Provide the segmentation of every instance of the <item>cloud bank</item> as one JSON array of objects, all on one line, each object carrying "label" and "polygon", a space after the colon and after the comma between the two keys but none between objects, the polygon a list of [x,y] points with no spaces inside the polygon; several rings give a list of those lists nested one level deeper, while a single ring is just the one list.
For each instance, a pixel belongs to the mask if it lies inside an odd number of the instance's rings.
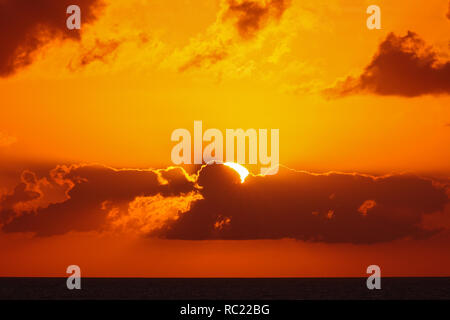
[{"label": "cloud bank", "polygon": [[53,170],[50,179],[61,185],[65,184],[65,198],[59,202],[32,207],[18,204],[33,201],[43,196],[44,191],[32,191],[30,179],[25,179],[10,193],[3,196],[0,203],[0,221],[3,232],[32,232],[39,236],[48,236],[75,231],[104,231],[117,228],[125,232],[138,232],[143,235],[168,239],[197,240],[228,239],[274,239],[289,238],[307,241],[334,243],[340,242],[357,244],[382,242],[405,238],[421,239],[429,237],[439,232],[440,228],[425,228],[422,223],[424,216],[438,212],[444,213],[444,206],[450,202],[446,193],[447,186],[431,180],[411,175],[395,175],[380,177],[343,173],[315,174],[280,168],[280,173],[270,176],[249,175],[244,183],[240,183],[240,177],[234,170],[226,166],[216,164],[202,167],[196,175],[191,176],[178,167],[161,170],[118,170],[101,166],[82,166],[60,167]]}]

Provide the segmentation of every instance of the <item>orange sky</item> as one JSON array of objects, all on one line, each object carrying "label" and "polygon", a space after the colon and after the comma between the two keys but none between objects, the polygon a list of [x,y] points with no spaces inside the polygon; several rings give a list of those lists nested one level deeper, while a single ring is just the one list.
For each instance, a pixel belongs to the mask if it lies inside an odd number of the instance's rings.
[{"label": "orange sky", "polygon": [[[263,128],[280,130],[280,163],[293,169],[319,173],[332,171],[379,175],[407,173],[438,180],[448,186],[450,173],[450,108],[449,39],[450,21],[446,16],[449,4],[446,0],[420,0],[376,1],[381,8],[382,30],[367,30],[365,9],[374,1],[341,0],[319,1],[286,1],[281,15],[277,17],[276,1],[267,1],[268,12],[256,27],[242,30],[236,22],[241,16],[230,9],[230,2],[225,0],[167,1],[109,0],[102,7],[92,9],[97,17],[82,23],[80,39],[55,34],[30,53],[31,62],[0,78],[0,196],[9,194],[20,181],[22,170],[32,170],[39,180],[59,164],[97,164],[117,168],[165,168],[172,165],[170,154],[174,143],[169,139],[173,130],[184,127],[192,132],[194,120],[202,120],[204,128]],[[384,275],[450,275],[449,202],[441,209],[431,213],[422,224],[444,229],[441,233],[422,239],[402,238],[368,244],[320,242],[289,239],[231,240],[199,240],[161,239],[104,228],[82,232],[75,230],[62,234],[33,237],[30,233],[0,231],[0,276],[64,276],[66,265],[79,264],[85,276],[146,276],[150,277],[223,276],[364,276],[368,264],[379,264]],[[392,32],[399,39],[413,31],[437,56],[431,69],[443,69],[434,79],[441,79],[443,90],[410,97],[400,92],[411,84],[425,82],[419,73],[413,75],[393,94],[383,94],[372,88],[340,97],[329,97],[323,92],[336,87],[349,76],[359,78]],[[55,183],[37,205],[43,207],[61,201],[66,189]],[[165,208],[174,205],[171,197],[170,204],[160,203]]]}]

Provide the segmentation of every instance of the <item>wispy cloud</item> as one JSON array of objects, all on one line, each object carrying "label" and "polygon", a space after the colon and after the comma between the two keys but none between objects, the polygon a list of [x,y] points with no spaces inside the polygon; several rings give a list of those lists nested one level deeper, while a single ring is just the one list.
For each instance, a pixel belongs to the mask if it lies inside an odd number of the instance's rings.
[{"label": "wispy cloud", "polygon": [[205,35],[192,40],[188,46],[175,54],[182,61],[177,71],[183,72],[189,69],[195,68],[208,67],[214,65],[231,56],[231,51],[241,42],[248,42],[252,40],[272,23],[278,23],[283,15],[290,5],[290,1],[286,0],[271,0],[267,1],[255,0],[246,0],[242,1],[230,0],[223,0],[221,9],[217,16],[216,22],[208,29]]}]

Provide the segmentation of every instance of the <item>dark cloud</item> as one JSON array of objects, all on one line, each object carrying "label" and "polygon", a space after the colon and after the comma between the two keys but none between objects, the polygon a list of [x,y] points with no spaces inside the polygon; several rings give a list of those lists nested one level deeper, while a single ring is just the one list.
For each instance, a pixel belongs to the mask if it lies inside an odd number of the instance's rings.
[{"label": "dark cloud", "polygon": [[232,19],[235,21],[235,25],[241,37],[247,39],[254,37],[259,30],[266,26],[269,21],[273,20],[278,21],[290,4],[290,1],[286,0],[272,0],[264,1],[246,0],[242,1],[232,0],[228,0],[228,7],[224,17],[225,20]]},{"label": "dark cloud", "polygon": [[[33,232],[40,236],[46,236],[66,233],[72,231],[84,231],[101,230],[106,222],[109,211],[105,209],[105,204],[126,210],[130,202],[139,196],[150,196],[158,194],[165,196],[171,196],[189,192],[193,190],[193,182],[188,180],[183,171],[178,168],[169,169],[164,171],[140,170],[118,170],[101,166],[76,166],[72,167],[60,167],[52,172],[53,179],[74,184],[67,194],[67,201],[51,204],[46,207],[22,213],[3,226],[3,232]],[[23,194],[22,186],[9,197],[14,198],[16,202],[21,199],[25,201],[30,195]],[[0,210],[0,219],[4,220],[5,216],[12,213]]]},{"label": "dark cloud", "polygon": [[189,211],[180,215],[179,219],[155,232],[157,236],[172,239],[202,240],[207,239],[268,239],[291,238],[308,241],[363,243],[375,243],[407,237],[418,238],[428,237],[439,230],[425,230],[420,224],[424,215],[435,212],[443,211],[448,199],[444,189],[435,185],[432,181],[413,176],[400,175],[377,178],[355,174],[335,174],[319,175],[280,169],[280,174],[269,176],[249,176],[242,185],[238,176],[232,169],[219,165],[207,166],[200,172],[198,183],[202,188],[200,192],[204,199],[195,202]]},{"label": "dark cloud", "polygon": [[66,20],[68,16],[66,10],[69,5],[76,4],[81,8],[82,28],[84,24],[92,22],[96,18],[95,14],[100,5],[101,0],[79,0],[75,2],[66,0],[3,0],[0,3],[0,41],[1,45],[0,56],[0,76],[5,77],[14,73],[19,69],[28,65],[33,62],[34,55],[38,49],[48,42],[56,38],[63,39],[69,39],[80,40],[80,34],[79,30],[68,30],[66,26]]},{"label": "dark cloud", "polygon": [[152,225],[145,234],[150,236],[171,239],[194,240],[229,239],[271,239],[290,238],[307,241],[362,243],[373,243],[405,238],[426,238],[440,231],[439,227],[427,228],[422,224],[424,216],[439,212],[444,213],[444,207],[450,202],[446,193],[447,184],[411,175],[395,175],[380,177],[344,173],[314,174],[280,168],[278,175],[264,176],[249,175],[244,183],[240,183],[240,176],[232,169],[223,165],[210,165],[201,168],[197,176],[188,176],[184,170],[176,167],[163,170],[120,170],[99,166],[84,166],[60,167],[52,171],[52,179],[61,183],[71,184],[65,200],[32,210],[20,212],[10,211],[14,204],[36,198],[40,193],[27,193],[24,183],[29,186],[37,179],[30,174],[22,177],[23,182],[1,202],[0,218],[4,223],[3,232],[33,232],[41,236],[46,236],[76,231],[98,231],[107,230],[110,212],[113,207],[121,217],[129,217],[130,204],[138,198],[158,196],[169,200],[173,197],[186,197],[193,192],[198,195],[186,210],[178,213],[178,217],[167,219],[163,216],[164,206],[159,209],[157,200],[151,210],[155,215],[145,223],[157,222],[157,226]]},{"label": "dark cloud", "polygon": [[344,81],[340,82],[333,88],[325,90],[325,94],[331,97],[338,97],[361,93],[371,93],[379,95],[396,95],[400,96],[411,97],[429,94],[450,94],[450,61],[439,61],[437,53],[413,32],[408,32],[405,36],[401,37],[392,33],[379,45],[379,49],[377,53],[361,75],[357,78],[349,77]]}]

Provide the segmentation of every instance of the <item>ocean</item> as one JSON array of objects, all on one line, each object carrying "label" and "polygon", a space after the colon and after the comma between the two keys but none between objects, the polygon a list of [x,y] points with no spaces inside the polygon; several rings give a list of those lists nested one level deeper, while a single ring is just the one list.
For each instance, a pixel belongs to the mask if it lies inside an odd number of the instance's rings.
[{"label": "ocean", "polygon": [[402,278],[381,278],[381,290],[368,290],[366,286],[366,278],[81,278],[81,290],[68,290],[66,286],[66,278],[0,278],[0,299],[39,300],[69,299],[82,300],[88,299],[99,300],[121,299],[156,300],[304,300],[348,300],[359,299],[370,300],[374,299],[389,300],[404,299],[408,300],[439,299],[450,300],[450,277],[434,277],[418,278],[408,277]]}]

